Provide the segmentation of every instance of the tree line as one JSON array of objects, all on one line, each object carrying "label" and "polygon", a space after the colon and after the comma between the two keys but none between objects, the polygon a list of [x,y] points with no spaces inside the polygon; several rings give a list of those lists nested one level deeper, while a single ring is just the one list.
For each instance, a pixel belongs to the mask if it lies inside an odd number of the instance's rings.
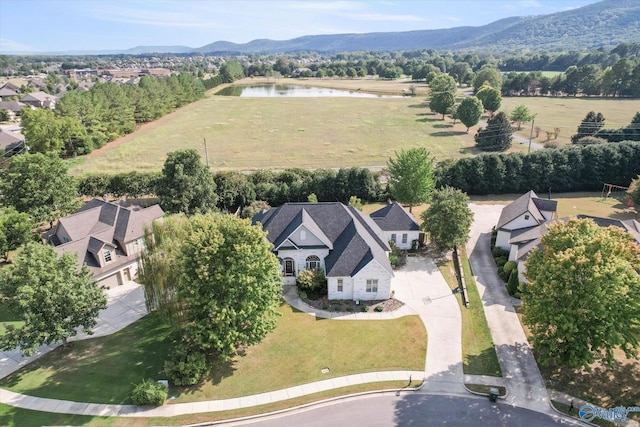
[{"label": "tree line", "polygon": [[187,73],[165,77],[143,76],[138,84],[123,85],[111,82],[95,84],[89,91],[79,92],[69,92],[57,102],[55,110],[44,109],[30,110],[26,109],[22,115],[23,132],[31,151],[43,153],[53,151],[65,157],[87,154],[113,140],[134,131],[138,125],[155,120],[185,105],[203,97],[205,88],[200,80]]}]

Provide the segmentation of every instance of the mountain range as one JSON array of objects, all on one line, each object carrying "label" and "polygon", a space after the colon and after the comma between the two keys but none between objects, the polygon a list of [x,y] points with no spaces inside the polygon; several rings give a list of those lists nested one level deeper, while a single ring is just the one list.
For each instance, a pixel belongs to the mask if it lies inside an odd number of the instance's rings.
[{"label": "mountain range", "polygon": [[445,29],[355,34],[310,35],[282,41],[261,39],[242,44],[225,41],[219,41],[197,48],[182,46],[140,46],[121,51],[79,52],[58,52],[54,54],[127,54],[164,53],[259,54],[290,53],[302,51],[314,51],[322,53],[331,53],[355,51],[390,51],[428,49],[449,50],[479,50],[497,52],[551,51],[585,50],[614,47],[622,42],[640,42],[640,0],[605,0],[579,8],[547,15],[505,18],[482,26],[470,26]]}]

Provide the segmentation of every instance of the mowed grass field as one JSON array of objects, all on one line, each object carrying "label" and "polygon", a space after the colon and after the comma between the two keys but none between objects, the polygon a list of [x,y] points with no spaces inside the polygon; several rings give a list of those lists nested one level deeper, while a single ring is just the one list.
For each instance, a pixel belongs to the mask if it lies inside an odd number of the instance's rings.
[{"label": "mowed grass field", "polygon": [[[577,127],[590,111],[601,112],[605,118],[605,128],[616,129],[629,125],[636,112],[640,111],[640,100],[591,98],[574,97],[503,97],[500,110],[510,114],[519,105],[525,105],[536,116],[534,125],[543,129],[538,138],[534,137],[533,142],[543,143],[547,140],[544,131],[552,131],[557,127],[562,129],[557,141],[563,145],[570,144],[570,137],[577,132]],[[528,140],[531,130],[531,122],[523,125],[522,130],[516,133]]]},{"label": "mowed grass field", "polygon": [[[249,170],[262,168],[281,169],[289,167],[317,168],[321,167],[372,166],[384,165],[396,150],[425,146],[436,159],[464,156],[473,145],[472,137],[449,127],[449,120],[442,121],[430,113],[424,102],[426,97],[381,98],[248,98],[217,96],[210,91],[204,99],[189,105],[155,122],[146,125],[121,141],[115,141],[88,156],[71,161],[71,173],[78,175],[93,172],[115,173],[136,170],[143,171],[160,170],[168,152],[186,148],[196,148],[205,159],[204,142],[206,138],[210,166],[214,170]],[[390,83],[387,89],[399,93],[404,84],[397,82],[371,81],[369,88],[373,92]],[[350,82],[355,86],[364,86],[365,80]]]}]

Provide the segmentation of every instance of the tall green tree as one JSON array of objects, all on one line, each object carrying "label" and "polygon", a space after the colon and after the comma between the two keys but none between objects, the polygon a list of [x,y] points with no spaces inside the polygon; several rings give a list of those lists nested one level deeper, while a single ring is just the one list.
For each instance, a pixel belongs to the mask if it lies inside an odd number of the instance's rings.
[{"label": "tall green tree", "polygon": [[429,207],[421,216],[423,221],[421,228],[428,234],[431,241],[441,250],[447,250],[454,249],[465,244],[468,239],[471,225],[473,220],[473,213],[468,206],[469,200],[468,196],[460,190],[448,186],[435,190]]},{"label": "tall green tree", "polygon": [[523,123],[527,123],[534,119],[535,115],[533,115],[525,105],[519,105],[513,110],[509,116],[509,119],[517,124],[518,130],[521,130]]},{"label": "tall green tree", "polygon": [[38,222],[46,221],[51,222],[55,219],[75,211],[81,204],[77,197],[78,192],[76,179],[68,175],[66,166],[57,155],[38,154],[23,154],[13,157],[7,169],[0,171],[0,190],[3,195],[2,202],[3,206],[13,206],[17,211],[28,213],[32,219]]},{"label": "tall green tree", "polygon": [[482,115],[483,110],[483,106],[481,101],[475,96],[464,98],[458,107],[457,112],[458,117],[462,123],[466,126],[467,130],[466,131],[468,134],[470,126],[475,126],[479,121]]},{"label": "tall green tree", "polygon": [[448,113],[455,103],[456,82],[453,77],[445,74],[439,74],[433,78],[429,84],[431,96],[429,103],[431,111],[432,111],[442,114],[443,121],[446,113]]},{"label": "tall green tree", "polygon": [[430,153],[425,148],[415,148],[404,151],[396,152],[396,159],[389,159],[387,165],[389,173],[389,184],[392,196],[401,203],[409,205],[410,213],[413,206],[424,203],[429,202],[435,183],[433,159],[430,157]]},{"label": "tall green tree", "polygon": [[489,111],[491,116],[496,111],[500,108],[502,98],[499,90],[492,87],[488,85],[484,85],[477,91],[476,96],[482,103],[485,110]]},{"label": "tall green tree", "polygon": [[640,299],[636,298],[640,290],[640,248],[631,234],[618,227],[600,227],[588,219],[572,219],[565,223],[556,223],[548,226],[548,232],[541,240],[542,246],[531,253],[526,262],[527,276],[529,283],[523,290],[523,321],[531,330],[533,337],[533,345],[542,362],[578,368],[587,368],[596,361],[602,361],[610,365],[614,362],[614,349],[622,349],[628,357],[634,357],[639,346],[640,328]]},{"label": "tall green tree", "polygon": [[487,151],[505,151],[511,146],[513,133],[510,122],[503,112],[499,112],[488,120],[486,128],[480,128],[475,136],[475,141],[478,148]]},{"label": "tall green tree", "polygon": [[216,188],[213,175],[202,162],[199,153],[193,149],[186,149],[169,153],[163,167],[162,174],[158,182],[156,193],[160,199],[160,203],[164,211],[175,213],[181,212],[190,215],[196,213],[206,212],[216,208],[217,196],[215,192]]},{"label": "tall green tree", "polygon": [[476,73],[473,84],[474,88],[474,93],[478,94],[477,93],[482,86],[486,83],[490,86],[495,89],[500,90],[502,86],[502,76],[500,71],[494,66],[486,64]]},{"label": "tall green tree", "polygon": [[27,213],[21,213],[17,211],[11,206],[0,211],[0,254],[7,260],[9,252],[17,249],[31,240],[32,232],[36,225],[30,218]]},{"label": "tall green tree", "polygon": [[96,322],[99,311],[106,308],[107,300],[103,291],[93,279],[91,274],[85,265],[78,273],[77,261],[74,255],[66,253],[59,257],[54,247],[33,242],[26,245],[23,251],[15,258],[11,267],[3,270],[0,285],[0,294],[7,302],[11,311],[18,314],[25,325],[19,328],[8,327],[4,335],[0,336],[0,349],[11,350],[19,346],[24,355],[31,355],[43,344],[61,343],[66,344],[69,337],[75,336],[80,327],[90,335]]},{"label": "tall green tree", "polygon": [[33,110],[26,108],[21,115],[21,122],[26,142],[32,152],[40,153],[55,152],[56,154],[60,152],[64,146],[64,142],[61,137],[60,132],[60,126],[57,119],[52,110],[45,108],[41,108]]},{"label": "tall green tree", "polygon": [[242,65],[240,62],[232,60],[224,63],[220,69],[220,74],[223,78],[226,83],[231,83],[236,80],[242,79],[244,76],[244,70]]}]

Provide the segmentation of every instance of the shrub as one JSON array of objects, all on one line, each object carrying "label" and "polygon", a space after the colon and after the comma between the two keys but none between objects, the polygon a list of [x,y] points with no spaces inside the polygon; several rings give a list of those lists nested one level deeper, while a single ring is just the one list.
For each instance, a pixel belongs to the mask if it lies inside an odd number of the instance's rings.
[{"label": "shrub", "polygon": [[187,345],[182,345],[178,343],[171,353],[169,360],[165,361],[164,369],[172,384],[179,386],[195,385],[201,381],[211,368],[209,363],[205,354],[198,350],[191,348]]},{"label": "shrub", "polygon": [[518,298],[520,297],[519,288],[519,284],[518,271],[517,269],[513,269],[509,277],[507,285],[507,290],[509,294]]},{"label": "shrub", "polygon": [[301,290],[299,292],[299,297],[302,299],[307,299],[307,293],[305,291]]},{"label": "shrub", "polygon": [[499,267],[504,267],[504,266],[508,261],[508,259],[506,257],[502,256],[495,258],[496,265]]},{"label": "shrub", "polygon": [[587,136],[581,138],[574,142],[574,144],[588,145],[589,144],[600,144],[609,142],[606,139],[593,136]]},{"label": "shrub", "polygon": [[379,305],[375,307],[374,311],[378,312],[382,312],[384,309],[384,307],[380,305]]},{"label": "shrub", "polygon": [[329,305],[328,303],[324,303],[322,306],[323,310],[328,310],[330,306]]},{"label": "shrub", "polygon": [[352,306],[350,306],[345,309],[349,312],[353,312],[354,310]]},{"label": "shrub", "polygon": [[516,267],[516,263],[512,261],[508,261],[504,266],[503,268],[506,274],[507,273],[511,273],[512,270]]},{"label": "shrub", "polygon": [[509,251],[503,249],[498,247],[494,247],[492,251],[494,258],[503,257],[508,257],[509,253]]},{"label": "shrub", "polygon": [[361,307],[361,311],[364,312],[368,312],[369,308],[368,306],[364,305]]},{"label": "shrub", "polygon": [[392,267],[397,267],[401,264],[400,263],[398,255],[391,253],[389,256],[389,261]]},{"label": "shrub", "polygon": [[303,290],[312,291],[319,290],[323,288],[326,288],[327,284],[326,278],[323,271],[320,269],[316,269],[312,270],[306,270],[299,273],[296,281],[298,288]]},{"label": "shrub", "polygon": [[145,379],[136,385],[130,395],[132,402],[137,405],[146,406],[160,406],[166,401],[168,393],[167,388],[163,385],[151,379]]}]

